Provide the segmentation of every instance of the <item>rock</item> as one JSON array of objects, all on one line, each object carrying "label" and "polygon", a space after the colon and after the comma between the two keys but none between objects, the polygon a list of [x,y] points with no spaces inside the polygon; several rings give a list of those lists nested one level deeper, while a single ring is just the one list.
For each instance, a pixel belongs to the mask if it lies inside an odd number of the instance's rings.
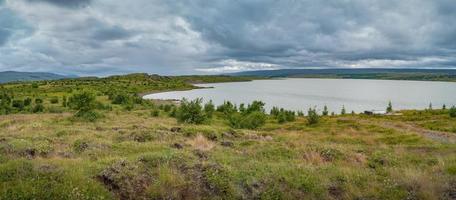
[{"label": "rock", "polygon": [[221,145],[226,147],[230,147],[234,146],[234,143],[230,141],[223,141],[222,140]]},{"label": "rock", "polygon": [[176,133],[181,131],[181,128],[179,127],[173,127],[169,130],[172,132]]},{"label": "rock", "polygon": [[179,149],[183,149],[183,145],[178,143],[175,143],[171,146],[174,148]]},{"label": "rock", "polygon": [[32,148],[27,148],[25,151],[26,157],[29,159],[34,158],[36,155],[36,149]]}]

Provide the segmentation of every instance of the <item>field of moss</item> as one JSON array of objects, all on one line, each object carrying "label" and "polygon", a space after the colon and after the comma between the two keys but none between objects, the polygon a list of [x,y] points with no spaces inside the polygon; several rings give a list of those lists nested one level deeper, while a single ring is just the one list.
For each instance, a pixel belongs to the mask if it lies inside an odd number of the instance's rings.
[{"label": "field of moss", "polygon": [[[231,128],[221,113],[215,112],[214,117],[199,125],[179,123],[162,102],[146,102],[123,105],[112,104],[108,96],[110,91],[126,90],[133,93],[174,89],[192,88],[185,79],[156,77],[145,77],[141,82],[136,76],[89,80],[73,80],[31,83],[20,83],[4,85],[3,89],[14,94],[16,98],[34,97],[44,99],[44,111],[33,113],[26,109],[10,111],[0,117],[0,199],[210,199],[456,199],[456,120],[448,115],[448,110],[402,111],[390,116],[342,115],[320,117],[317,124],[309,124],[306,116],[297,117],[295,121],[280,123],[269,114],[265,125],[253,130]],[[79,88],[96,90],[97,100],[103,105],[96,109],[100,117],[91,123],[74,117],[74,111],[61,105],[62,97],[70,95]],[[56,95],[60,103],[49,102]]]}]

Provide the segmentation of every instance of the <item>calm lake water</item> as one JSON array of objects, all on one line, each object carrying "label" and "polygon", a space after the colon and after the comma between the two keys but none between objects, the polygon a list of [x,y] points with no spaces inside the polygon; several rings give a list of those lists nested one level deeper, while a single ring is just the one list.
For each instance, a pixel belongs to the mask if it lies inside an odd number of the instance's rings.
[{"label": "calm lake water", "polygon": [[347,111],[362,112],[366,110],[385,110],[389,101],[391,101],[394,109],[422,109],[427,108],[431,102],[434,108],[441,108],[444,103],[449,107],[456,104],[456,83],[446,82],[412,81],[376,80],[330,79],[311,79],[289,78],[287,79],[257,80],[249,82],[217,83],[213,84],[197,84],[197,86],[208,87],[214,87],[206,89],[198,89],[186,91],[167,92],[147,95],[143,98],[150,99],[180,99],[185,98],[189,99],[202,98],[206,102],[211,100],[217,105],[222,104],[226,99],[237,104],[244,103],[249,103],[255,100],[260,100],[266,103],[267,110],[275,106],[293,110],[306,110],[310,107],[315,107],[321,111],[324,105],[328,106],[329,110],[339,113],[343,105]]}]

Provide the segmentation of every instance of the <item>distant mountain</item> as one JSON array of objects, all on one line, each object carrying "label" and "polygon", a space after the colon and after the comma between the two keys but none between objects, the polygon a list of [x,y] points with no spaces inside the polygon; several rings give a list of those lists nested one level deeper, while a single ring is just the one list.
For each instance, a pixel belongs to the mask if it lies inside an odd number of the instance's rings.
[{"label": "distant mountain", "polygon": [[447,75],[456,76],[456,70],[448,69],[384,69],[372,69],[368,68],[356,69],[340,68],[338,69],[289,69],[271,70],[249,71],[228,74],[226,75],[239,76],[251,76],[274,77],[304,77],[308,76],[329,75],[358,75],[379,74],[432,74],[436,75],[438,74],[443,75]]},{"label": "distant mountain", "polygon": [[14,82],[19,81],[28,81],[49,80],[55,80],[67,78],[73,78],[76,76],[68,76],[60,75],[52,73],[40,72],[27,72],[7,71],[3,71],[5,72],[0,72],[0,83]]}]

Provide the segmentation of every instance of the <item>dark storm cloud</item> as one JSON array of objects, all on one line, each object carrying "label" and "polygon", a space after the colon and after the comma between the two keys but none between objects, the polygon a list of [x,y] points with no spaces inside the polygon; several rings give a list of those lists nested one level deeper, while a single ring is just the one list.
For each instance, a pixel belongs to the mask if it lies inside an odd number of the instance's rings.
[{"label": "dark storm cloud", "polygon": [[[6,7],[14,11],[0,17],[0,47],[0,70],[12,66],[42,66],[47,69],[71,70],[81,74],[139,71],[158,73],[176,73],[215,72],[261,69],[321,67],[377,67],[456,68],[456,3],[452,0],[373,0],[369,1],[361,0],[279,0],[194,0],[190,1],[146,0],[6,0]],[[11,16],[24,19],[35,30],[34,34],[24,34],[24,29],[13,25],[10,21]]]},{"label": "dark storm cloud", "polygon": [[33,3],[41,2],[48,3],[59,6],[69,8],[81,8],[87,6],[91,3],[91,0],[26,0]]}]

